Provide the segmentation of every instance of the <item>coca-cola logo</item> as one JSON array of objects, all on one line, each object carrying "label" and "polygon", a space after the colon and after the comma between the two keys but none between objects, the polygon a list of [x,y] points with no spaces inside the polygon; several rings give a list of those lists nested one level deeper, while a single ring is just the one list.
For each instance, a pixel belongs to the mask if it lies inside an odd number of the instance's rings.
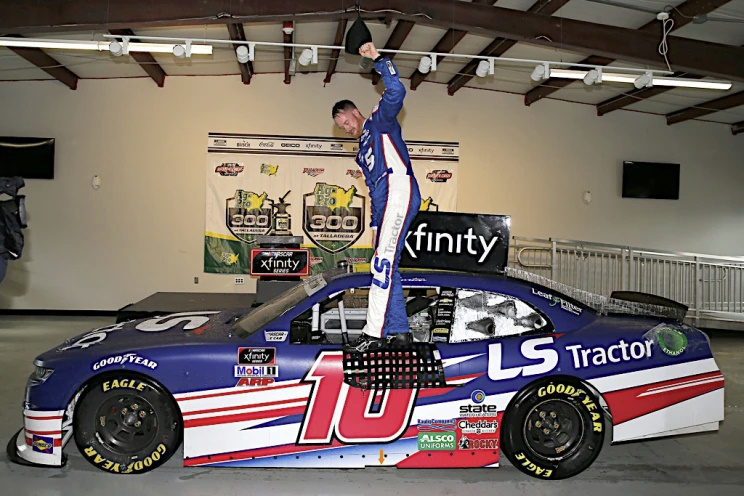
[{"label": "coca-cola logo", "polygon": [[275,145],[276,144],[272,141],[262,141],[259,143],[259,147],[266,147],[273,148]]}]

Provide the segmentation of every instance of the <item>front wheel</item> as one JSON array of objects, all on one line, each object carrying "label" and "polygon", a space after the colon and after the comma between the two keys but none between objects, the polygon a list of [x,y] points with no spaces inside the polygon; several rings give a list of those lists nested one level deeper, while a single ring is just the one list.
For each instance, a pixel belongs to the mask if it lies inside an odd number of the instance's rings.
[{"label": "front wheel", "polygon": [[173,454],[181,442],[181,428],[179,411],[172,397],[156,382],[138,375],[123,373],[104,377],[90,384],[80,400],[75,411],[74,428],[75,441],[80,451],[89,462],[104,471],[123,474],[143,473],[163,465]]},{"label": "front wheel", "polygon": [[526,474],[540,479],[561,479],[574,476],[589,467],[599,454],[604,440],[604,416],[599,397],[578,380],[568,376],[556,376],[534,382],[518,393],[504,414],[502,425],[502,449],[513,465]]}]

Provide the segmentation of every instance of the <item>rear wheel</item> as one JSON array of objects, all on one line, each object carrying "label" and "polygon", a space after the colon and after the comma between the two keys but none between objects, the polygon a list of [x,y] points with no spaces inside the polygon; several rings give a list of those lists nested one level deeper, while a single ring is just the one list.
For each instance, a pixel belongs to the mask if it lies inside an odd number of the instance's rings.
[{"label": "rear wheel", "polygon": [[132,374],[125,373],[107,376],[90,384],[77,405],[74,421],[74,432],[76,444],[83,455],[90,463],[107,472],[126,474],[147,472],[165,463],[177,449],[181,440],[181,428],[179,411],[173,399],[160,385],[149,379]]},{"label": "rear wheel", "polygon": [[557,376],[531,383],[515,397],[505,413],[502,424],[502,450],[513,464],[524,473],[540,479],[561,479],[574,476],[590,466],[599,454],[604,438],[604,416],[599,397],[577,379],[566,376]]}]

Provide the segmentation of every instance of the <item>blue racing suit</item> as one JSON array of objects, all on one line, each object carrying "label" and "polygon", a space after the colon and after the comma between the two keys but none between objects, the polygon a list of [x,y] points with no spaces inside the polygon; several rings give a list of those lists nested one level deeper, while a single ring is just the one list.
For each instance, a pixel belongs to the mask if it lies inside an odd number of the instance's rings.
[{"label": "blue racing suit", "polygon": [[393,62],[387,58],[378,58],[375,62],[375,69],[380,73],[386,89],[380,101],[364,124],[356,160],[363,172],[369,191],[372,216],[371,226],[377,229],[374,254],[371,262],[372,284],[370,288],[367,322],[363,332],[378,338],[391,334],[408,332],[409,328],[400,274],[398,266],[409,227],[419,210],[421,201],[418,184],[413,174],[407,146],[402,138],[397,116],[402,107],[406,91]]}]

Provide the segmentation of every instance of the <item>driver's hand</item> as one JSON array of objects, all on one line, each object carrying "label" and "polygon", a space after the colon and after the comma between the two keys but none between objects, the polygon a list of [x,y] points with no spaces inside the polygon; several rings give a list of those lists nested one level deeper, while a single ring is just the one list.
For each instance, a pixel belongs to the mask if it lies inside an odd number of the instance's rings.
[{"label": "driver's hand", "polygon": [[380,55],[372,42],[368,42],[361,46],[359,50],[360,55],[374,60]]}]

